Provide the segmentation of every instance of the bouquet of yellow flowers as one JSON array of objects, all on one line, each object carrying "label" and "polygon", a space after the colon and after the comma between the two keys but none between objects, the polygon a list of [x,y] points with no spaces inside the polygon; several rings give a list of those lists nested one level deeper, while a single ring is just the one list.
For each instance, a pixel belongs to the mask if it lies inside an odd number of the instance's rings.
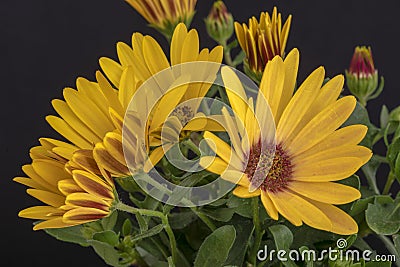
[{"label": "bouquet of yellow flowers", "polygon": [[[60,240],[92,248],[110,266],[196,266],[379,266],[373,261],[380,257],[363,238],[373,234],[382,240],[391,256],[380,262],[380,266],[400,265],[400,194],[393,194],[392,186],[400,181],[400,107],[390,111],[383,105],[380,127],[373,125],[368,118],[367,103],[381,94],[385,82],[375,68],[370,47],[356,47],[350,66],[343,76],[326,77],[324,67],[317,68],[302,82],[297,78],[301,51],[286,49],[293,16],[279,13],[276,7],[242,23],[235,20],[222,0],[216,1],[204,22],[209,36],[217,43],[213,48],[201,48],[198,30],[190,28],[197,0],[125,0],[165,37],[170,45],[168,54],[152,36],[134,33],[130,44],[121,42],[117,44],[117,60],[102,56],[95,81],[78,77],[75,88],[64,88],[63,98],[51,101],[57,115],[46,116],[46,120],[63,139],[41,138],[38,145],[30,150],[31,163],[22,167],[26,177],[15,177],[14,181],[27,186],[27,193],[43,203],[18,212],[19,216],[35,220],[33,230],[42,230]],[[387,165],[390,170],[383,189],[378,188],[376,176],[379,165]],[[380,139],[384,141],[387,151],[385,156],[374,154],[371,149]],[[345,83],[351,95],[343,93]],[[361,184],[359,177],[365,178],[366,183]]]}]

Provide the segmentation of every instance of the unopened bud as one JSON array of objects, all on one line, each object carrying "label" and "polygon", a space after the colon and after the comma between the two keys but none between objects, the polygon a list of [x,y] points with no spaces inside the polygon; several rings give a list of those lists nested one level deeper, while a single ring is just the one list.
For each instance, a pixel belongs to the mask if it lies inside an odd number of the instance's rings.
[{"label": "unopened bud", "polygon": [[232,35],[234,30],[234,22],[232,14],[228,12],[227,8],[223,1],[217,0],[219,1],[214,2],[213,6],[208,16],[205,20],[206,28],[209,35],[211,37],[216,41],[221,44],[226,42]]},{"label": "unopened bud", "polygon": [[381,83],[378,89],[378,72],[375,68],[371,49],[370,47],[362,46],[356,46],[349,68],[346,72],[346,76],[347,86],[352,94],[357,97],[360,103],[364,106],[366,105],[367,101],[375,98],[379,96],[383,89],[384,82],[381,76]]}]

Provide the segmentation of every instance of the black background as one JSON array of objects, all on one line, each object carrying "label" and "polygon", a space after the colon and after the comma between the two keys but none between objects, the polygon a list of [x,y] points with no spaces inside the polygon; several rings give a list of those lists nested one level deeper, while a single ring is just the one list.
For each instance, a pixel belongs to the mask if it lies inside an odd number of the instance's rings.
[{"label": "black background", "polygon": [[[14,176],[23,175],[20,166],[30,162],[28,154],[29,148],[37,144],[38,137],[58,137],[46,123],[44,117],[54,113],[50,104],[51,99],[61,97],[63,88],[67,86],[74,87],[75,80],[79,75],[93,80],[95,71],[99,68],[98,58],[102,56],[116,57],[115,45],[118,40],[130,43],[131,34],[136,31],[154,36],[165,48],[167,43],[161,35],[146,26],[146,22],[129,6],[121,0],[2,0],[0,4],[1,98],[1,115],[0,148],[1,153],[0,188],[0,226],[1,266],[104,266],[102,262],[91,249],[61,242],[49,237],[42,231],[32,232],[32,221],[18,218],[17,211],[37,203],[24,192],[25,188],[11,181]],[[287,50],[297,46],[301,52],[300,81],[319,65],[324,65],[328,76],[343,73],[349,62],[355,46],[364,44],[372,46],[376,65],[387,81],[385,90],[380,98],[369,103],[369,110],[373,121],[378,122],[380,108],[383,102],[391,109],[399,105],[399,57],[398,43],[400,31],[398,24],[400,1],[279,1],[239,0],[225,2],[237,21],[242,22],[263,10],[272,11],[272,6],[277,5],[284,18],[293,13],[292,27]],[[192,25],[200,31],[202,47],[211,47],[215,44],[205,33],[203,19],[208,13],[213,0],[202,0],[197,5],[198,12]]]}]

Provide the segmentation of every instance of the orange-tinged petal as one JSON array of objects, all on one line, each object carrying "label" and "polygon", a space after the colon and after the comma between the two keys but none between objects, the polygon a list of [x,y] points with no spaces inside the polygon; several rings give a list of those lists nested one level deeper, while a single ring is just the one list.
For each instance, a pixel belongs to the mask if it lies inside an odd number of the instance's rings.
[{"label": "orange-tinged petal", "polygon": [[81,207],[82,208],[78,208],[70,210],[65,213],[63,217],[63,223],[70,224],[81,224],[93,221],[95,221],[107,216],[110,213],[106,211],[93,208]]},{"label": "orange-tinged petal", "polygon": [[87,192],[95,196],[97,196],[101,198],[109,199],[113,199],[114,197],[113,192],[113,188],[104,181],[104,180],[97,176],[88,172],[79,170],[75,170],[71,173],[73,173],[73,177],[76,183]]}]

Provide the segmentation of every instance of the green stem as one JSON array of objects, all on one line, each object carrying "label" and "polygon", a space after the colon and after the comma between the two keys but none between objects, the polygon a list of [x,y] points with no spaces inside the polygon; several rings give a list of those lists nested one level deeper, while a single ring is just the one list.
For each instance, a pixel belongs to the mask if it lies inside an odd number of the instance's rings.
[{"label": "green stem", "polygon": [[173,232],[172,229],[169,224],[167,215],[163,214],[162,212],[151,210],[144,209],[140,209],[133,207],[132,207],[121,202],[118,202],[115,206],[115,208],[121,211],[124,211],[133,214],[139,214],[145,216],[157,217],[160,218],[164,226],[164,230],[165,230],[169,238],[171,250],[172,258],[173,262],[176,263],[177,257],[177,249],[176,240]]},{"label": "green stem", "polygon": [[255,236],[253,245],[252,249],[250,253],[250,260],[254,267],[257,263],[257,253],[260,247],[262,237],[263,233],[261,230],[261,225],[259,215],[259,204],[258,197],[253,197],[252,200],[253,221],[255,232]]},{"label": "green stem", "polygon": [[224,58],[225,62],[228,66],[235,67],[233,63],[233,62],[230,51],[231,51],[230,47],[227,45],[226,41],[220,43],[223,47],[224,54]]},{"label": "green stem", "polygon": [[396,249],[396,248],[391,240],[387,237],[383,235],[378,235],[379,239],[384,243],[389,252],[393,255],[395,255],[396,261],[395,263],[397,267],[400,267],[400,256]]},{"label": "green stem", "polygon": [[211,231],[215,231],[216,229],[216,227],[212,221],[204,214],[200,212],[195,208],[191,208],[192,211],[207,225]]},{"label": "green stem", "polygon": [[186,139],[184,142],[183,141],[184,145],[191,149],[196,155],[201,156],[201,152],[199,148],[195,145],[191,139]]},{"label": "green stem", "polygon": [[390,172],[388,176],[388,178],[384,187],[383,192],[382,194],[384,195],[388,194],[392,185],[395,180],[395,174],[394,176],[393,172]]}]

